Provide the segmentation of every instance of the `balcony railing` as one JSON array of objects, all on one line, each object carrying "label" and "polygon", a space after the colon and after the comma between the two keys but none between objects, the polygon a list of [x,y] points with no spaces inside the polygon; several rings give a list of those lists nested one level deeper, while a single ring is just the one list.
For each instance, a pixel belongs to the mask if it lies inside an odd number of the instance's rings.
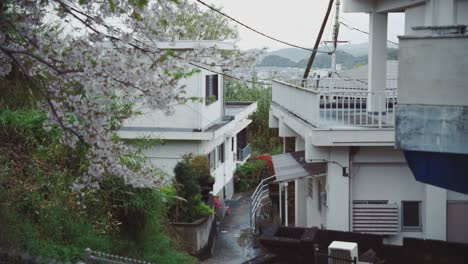
[{"label": "balcony railing", "polygon": [[385,128],[394,126],[394,107],[397,103],[396,80],[391,79],[387,80],[386,92],[371,92],[367,91],[367,80],[335,79],[320,79],[318,83],[314,80],[306,81],[303,88],[301,81],[292,81],[291,84],[277,81],[273,81],[273,93],[272,98],[274,102],[300,118],[313,125],[319,127],[332,127],[341,126],[350,127],[354,126],[363,127]]},{"label": "balcony railing", "polygon": [[251,153],[250,144],[248,144],[243,148],[238,148],[238,156],[237,160],[240,162],[244,162],[245,161],[249,158]]}]

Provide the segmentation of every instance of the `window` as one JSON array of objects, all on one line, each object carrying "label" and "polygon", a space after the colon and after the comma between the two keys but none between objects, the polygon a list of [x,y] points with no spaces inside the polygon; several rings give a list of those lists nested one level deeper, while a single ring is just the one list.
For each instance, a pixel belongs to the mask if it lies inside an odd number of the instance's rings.
[{"label": "window", "polygon": [[210,170],[213,171],[216,167],[216,159],[215,150],[211,151],[208,155],[208,157],[210,168]]},{"label": "window", "polygon": [[402,201],[402,214],[401,218],[402,230],[410,230],[417,231],[422,229],[421,220],[421,201]]},{"label": "window", "polygon": [[214,74],[216,75],[206,75],[205,86],[206,92],[205,97],[205,101],[206,105],[208,105],[218,100],[218,75]]},{"label": "window", "polygon": [[224,152],[225,147],[223,142],[222,144],[218,146],[218,160],[220,164],[224,162],[225,161]]},{"label": "window", "polygon": [[234,152],[235,151],[234,144],[235,144],[234,140],[235,140],[233,136],[231,139],[231,151]]}]

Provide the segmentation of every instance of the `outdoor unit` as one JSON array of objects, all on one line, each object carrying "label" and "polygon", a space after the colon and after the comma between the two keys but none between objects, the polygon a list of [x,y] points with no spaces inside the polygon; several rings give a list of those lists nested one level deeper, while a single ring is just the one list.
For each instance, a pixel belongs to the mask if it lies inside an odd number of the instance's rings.
[{"label": "outdoor unit", "polygon": [[358,244],[356,243],[350,242],[334,241],[329,245],[328,250],[329,259],[328,263],[331,264],[343,264],[358,263],[353,261],[355,257],[357,261],[358,255]]}]

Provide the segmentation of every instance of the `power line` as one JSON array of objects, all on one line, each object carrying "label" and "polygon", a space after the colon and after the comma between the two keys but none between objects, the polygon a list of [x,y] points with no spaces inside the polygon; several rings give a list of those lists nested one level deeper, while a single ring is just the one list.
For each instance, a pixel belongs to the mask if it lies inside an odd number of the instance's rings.
[{"label": "power line", "polygon": [[[340,21],[340,24],[344,25],[347,28],[351,30],[354,30],[360,32],[364,34],[370,35],[370,33],[366,31],[360,29],[352,26],[343,22]],[[398,46],[399,44],[390,40],[387,40],[387,42],[395,45]]]},{"label": "power line", "polygon": [[269,85],[269,80],[261,80],[264,81],[266,82],[259,82],[247,80],[244,80],[238,77],[230,75],[225,73],[219,72],[203,66],[197,64],[192,62],[189,62],[187,63],[198,68],[206,70],[210,72],[224,76],[230,78],[244,82],[261,85]]},{"label": "power line", "polygon": [[268,35],[257,30],[243,23],[238,20],[219,10],[200,0],[195,0],[213,11],[218,13],[227,18],[244,27],[250,30],[267,38],[278,42],[289,46],[313,52],[315,51],[321,53],[327,53],[329,52],[323,51],[318,51],[318,47],[317,49],[311,49],[307,48],[287,42]]}]

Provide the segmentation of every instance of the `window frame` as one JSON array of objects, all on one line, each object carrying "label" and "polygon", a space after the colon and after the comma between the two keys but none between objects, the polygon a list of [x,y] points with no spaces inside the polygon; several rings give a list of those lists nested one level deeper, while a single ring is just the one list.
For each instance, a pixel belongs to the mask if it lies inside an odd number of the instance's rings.
[{"label": "window frame", "polygon": [[[215,102],[219,100],[219,79],[218,74],[207,74],[209,75],[205,75],[205,103],[206,105],[210,105]],[[216,100],[211,100],[212,97],[216,98],[214,99]]]},{"label": "window frame", "polygon": [[214,149],[207,154],[207,157],[209,162],[210,172],[213,172],[216,168],[217,167],[216,164],[216,148]]},{"label": "window frame", "polygon": [[[402,200],[401,203],[401,218],[400,216],[401,222],[401,231],[416,232],[421,232],[423,228],[422,217],[422,201],[418,200]],[[417,203],[418,205],[418,210],[419,220],[418,218],[419,225],[417,226],[406,226],[404,223],[404,204],[407,203]]]},{"label": "window frame", "polygon": [[225,162],[225,146],[224,142],[219,145],[218,144],[217,150],[218,148],[218,153],[217,157],[219,162],[219,164],[221,164]]}]

